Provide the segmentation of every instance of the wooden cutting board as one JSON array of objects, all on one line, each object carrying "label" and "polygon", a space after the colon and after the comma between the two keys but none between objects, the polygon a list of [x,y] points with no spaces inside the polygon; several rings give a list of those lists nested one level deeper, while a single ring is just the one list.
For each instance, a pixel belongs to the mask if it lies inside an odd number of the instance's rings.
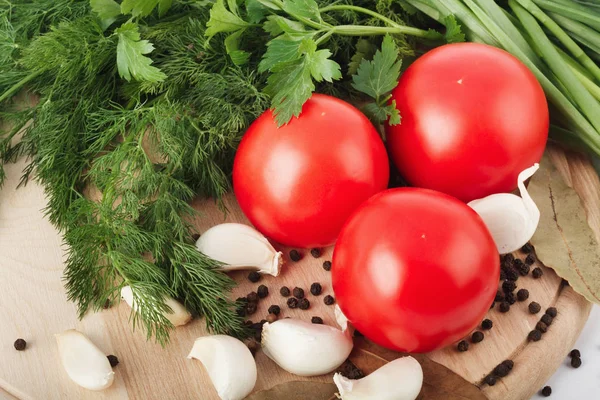
[{"label": "wooden cutting board", "polygon": [[[0,398],[16,399],[218,399],[201,362],[185,359],[195,338],[207,333],[201,320],[176,330],[169,345],[165,349],[146,341],[143,332],[133,332],[128,321],[130,308],[124,303],[77,321],[75,306],[67,301],[61,280],[64,257],[60,235],[43,217],[45,201],[41,188],[34,183],[14,191],[24,162],[7,167],[8,179],[0,195]],[[534,280],[531,276],[518,279],[518,288],[528,288],[531,300],[539,302],[543,310],[555,305],[560,313],[541,341],[531,344],[525,339],[543,313],[532,315],[527,312],[527,302],[515,304],[507,315],[492,309],[487,315],[494,323],[493,329],[485,332],[485,340],[464,353],[457,352],[455,346],[418,357],[424,368],[425,382],[420,399],[472,399],[517,400],[527,399],[539,389],[564,359],[586,322],[591,306],[547,268],[542,279]],[[288,259],[289,249],[283,248],[287,263],[278,278],[266,276],[257,284],[249,283],[244,272],[233,275],[240,284],[233,292],[234,298],[245,295],[262,283],[269,287],[270,295],[260,302],[258,312],[251,317],[255,322],[265,317],[270,304],[282,305],[282,315],[309,320],[313,316],[321,316],[327,324],[334,325],[333,306],[324,306],[323,297],[332,293],[329,273],[322,268],[322,262],[331,259],[332,249],[325,249],[321,257],[313,258],[308,250],[303,250],[304,258],[295,264]],[[74,327],[88,335],[105,353],[117,355],[121,363],[116,368],[116,382],[104,392],[91,392],[79,387],[69,380],[59,363],[54,334]],[[256,356],[259,372],[253,399],[277,399],[276,394],[263,391],[283,383],[293,381],[324,382],[308,388],[301,383],[294,386],[295,396],[288,396],[285,400],[323,400],[332,398],[331,375],[307,379],[294,376],[282,370],[259,351]],[[584,200],[590,219],[598,227],[600,181],[586,158],[549,148],[555,163]],[[367,373],[400,355],[357,338],[351,360]],[[226,219],[212,202],[198,201],[193,205],[204,214],[196,223],[201,232],[213,225],[227,221],[247,222],[232,196],[226,199],[230,213]],[[307,293],[312,282],[320,282],[324,289],[321,296],[308,295],[312,307],[306,311],[288,309],[279,293],[280,286],[303,287]],[[511,374],[492,387],[481,385],[482,379],[499,363],[506,359],[514,360],[515,366]],[[29,343],[26,352],[14,351],[13,341],[22,337]]]}]

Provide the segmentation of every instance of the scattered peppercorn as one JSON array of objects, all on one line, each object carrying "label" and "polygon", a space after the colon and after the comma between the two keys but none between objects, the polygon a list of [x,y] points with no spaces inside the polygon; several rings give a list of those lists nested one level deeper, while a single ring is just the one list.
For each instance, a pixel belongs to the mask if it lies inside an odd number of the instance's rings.
[{"label": "scattered peppercorn", "polygon": [[303,289],[298,287],[295,287],[292,292],[293,296],[299,299],[300,299],[304,298],[305,294]]},{"label": "scattered peppercorn", "polygon": [[511,263],[513,262],[515,258],[513,254],[511,253],[507,253],[509,254],[506,254],[502,257],[504,262],[508,262]]},{"label": "scattered peppercorn", "polygon": [[541,307],[539,303],[535,302],[531,302],[528,307],[531,314],[537,314],[541,309]]},{"label": "scattered peppercorn", "polygon": [[17,351],[22,351],[26,349],[27,344],[25,340],[21,338],[19,338],[14,342],[14,346]]},{"label": "scattered peppercorn", "polygon": [[196,233],[192,235],[192,238],[195,243],[200,237],[200,234]]},{"label": "scattered peppercorn", "polygon": [[262,299],[268,296],[269,292],[268,287],[264,285],[260,285],[257,290],[258,297]]},{"label": "scattered peppercorn", "polygon": [[548,326],[552,325],[553,319],[550,315],[546,314],[545,314],[541,317],[540,321],[544,323]]},{"label": "scattered peppercorn", "polygon": [[510,370],[507,365],[506,365],[503,363],[501,363],[494,368],[493,373],[498,377],[505,377],[509,374]]},{"label": "scattered peppercorn", "polygon": [[501,363],[506,366],[510,372],[512,370],[514,366],[514,362],[511,360],[506,360]]},{"label": "scattered peppercorn", "polygon": [[302,257],[301,253],[294,249],[289,252],[290,259],[295,262],[301,261]]},{"label": "scattered peppercorn", "polygon": [[525,259],[525,263],[526,265],[530,265],[534,264],[535,260],[535,258],[533,254],[529,254]]},{"label": "scattered peppercorn", "polygon": [[516,297],[514,293],[512,292],[508,293],[506,293],[505,297],[505,301],[510,305],[512,305],[516,303]]},{"label": "scattered peppercorn", "polygon": [[294,309],[298,307],[298,299],[297,299],[293,297],[287,300],[287,305],[290,309]]},{"label": "scattered peppercorn", "polygon": [[288,287],[284,286],[280,288],[280,294],[284,297],[289,297],[290,295],[290,289]]},{"label": "scattered peppercorn", "polygon": [[546,310],[546,314],[554,318],[557,316],[557,309],[555,307],[551,307]]},{"label": "scattered peppercorn", "polygon": [[484,319],[481,324],[481,328],[484,330],[490,330],[493,326],[493,322],[489,319]]},{"label": "scattered peppercorn", "polygon": [[500,278],[499,276],[500,281],[502,281],[506,280],[506,274],[504,270],[500,270]]},{"label": "scattered peppercorn", "polygon": [[322,292],[322,287],[320,283],[319,283],[316,282],[311,285],[310,290],[311,294],[316,296],[321,294]]},{"label": "scattered peppercorn", "polygon": [[539,321],[536,325],[535,329],[536,329],[543,333],[546,333],[548,329],[548,326],[543,322]]},{"label": "scattered peppercorn", "polygon": [[497,291],[494,301],[496,302],[500,302],[504,300],[504,295],[501,291]]},{"label": "scattered peppercorn", "polygon": [[509,311],[510,309],[510,304],[507,302],[502,302],[499,307],[500,312],[505,313]]},{"label": "scattered peppercorn", "polygon": [[311,322],[314,324],[323,324],[323,319],[320,317],[314,316],[311,318]]},{"label": "scattered peppercorn", "polygon": [[517,268],[518,271],[521,276],[526,276],[529,274],[530,270],[530,265],[524,264],[523,264]]},{"label": "scattered peppercorn", "polygon": [[495,305],[495,301],[493,303],[492,301],[492,305],[491,303],[490,309],[493,309]]},{"label": "scattered peppercorn", "polygon": [[246,316],[248,303],[247,299],[245,297],[241,297],[236,300],[237,306],[236,311],[237,315],[242,317]]},{"label": "scattered peppercorn", "polygon": [[539,279],[542,275],[543,277],[543,270],[541,268],[537,267],[533,269],[532,274],[532,275],[534,279]]},{"label": "scattered peppercorn", "polygon": [[516,288],[516,283],[512,281],[504,281],[502,284],[502,289],[505,293],[509,293],[514,291]]},{"label": "scattered peppercorn", "polygon": [[472,334],[471,339],[472,343],[478,343],[484,340],[484,335],[481,331],[477,331]]},{"label": "scattered peppercorn", "polygon": [[333,305],[335,302],[335,298],[333,296],[329,295],[328,295],[324,297],[324,303],[327,305]]},{"label": "scattered peppercorn", "polygon": [[251,320],[247,320],[245,321],[244,322],[244,326],[249,327],[251,327],[253,323]]},{"label": "scattered peppercorn", "polygon": [[522,301],[520,302],[527,300],[529,297],[529,293],[527,289],[520,289],[517,293],[517,297],[518,301]]},{"label": "scattered peppercorn", "polygon": [[512,267],[505,269],[506,280],[513,281],[517,281],[519,277],[519,275],[517,271]]},{"label": "scattered peppercorn", "polygon": [[257,323],[254,323],[251,327],[254,331],[254,337],[257,342],[260,342],[261,340],[262,333],[263,327],[263,323],[261,322]]},{"label": "scattered peppercorn", "polygon": [[259,297],[257,293],[255,292],[250,292],[246,297],[248,303],[258,303],[259,299]]},{"label": "scattered peppercorn", "polygon": [[492,375],[488,375],[484,380],[485,383],[490,386],[494,386],[496,383],[496,378]]},{"label": "scattered peppercorn", "polygon": [[531,253],[533,251],[533,247],[530,243],[526,243],[526,244],[522,246],[521,251],[527,254],[527,253]]},{"label": "scattered peppercorn", "polygon": [[513,266],[518,270],[524,263],[521,259],[515,258],[513,262]]},{"label": "scattered peppercorn", "polygon": [[268,323],[272,323],[275,322],[278,318],[276,314],[271,313],[270,312],[266,318],[266,320]]},{"label": "scattered peppercorn", "polygon": [[108,298],[105,302],[105,304],[103,306],[104,309],[109,309],[112,305],[111,301]]},{"label": "scattered peppercorn", "polygon": [[261,278],[261,275],[256,271],[251,271],[248,276],[248,280],[254,283],[258,282]]},{"label": "scattered peppercorn", "polygon": [[341,375],[349,379],[355,380],[360,379],[365,377],[365,375],[362,370],[361,370],[349,360],[346,360],[340,367],[338,371]]},{"label": "scattered peppercorn", "polygon": [[279,315],[281,311],[280,306],[276,305],[271,305],[268,309],[268,313],[271,314]]},{"label": "scattered peppercorn", "polygon": [[108,355],[107,357],[111,367],[116,367],[119,363],[119,362],[118,358],[114,355]]},{"label": "scattered peppercorn", "polygon": [[459,342],[457,348],[459,352],[464,352],[468,350],[469,346],[468,342],[464,340],[463,340]]},{"label": "scattered peppercorn", "polygon": [[253,315],[257,310],[257,303],[249,303],[246,307],[246,314],[249,315]]},{"label": "scattered peppercorn", "polygon": [[323,269],[326,271],[330,271],[331,269],[332,264],[331,261],[327,261],[323,262]]},{"label": "scattered peppercorn", "polygon": [[550,386],[546,386],[542,389],[541,393],[544,397],[548,397],[552,394],[552,390]]},{"label": "scattered peppercorn", "polygon": [[576,357],[580,358],[581,356],[581,354],[579,350],[577,349],[573,349],[569,354],[570,357]]},{"label": "scattered peppercorn", "polygon": [[579,357],[573,357],[571,360],[571,366],[574,368],[579,368],[581,366],[582,362],[581,358]]},{"label": "scattered peppercorn", "polygon": [[317,248],[314,248],[310,250],[311,255],[315,258],[319,258],[321,255],[321,249]]},{"label": "scattered peppercorn", "polygon": [[535,329],[529,333],[528,336],[528,340],[531,341],[535,342],[539,341],[542,337],[542,332],[536,329]]},{"label": "scattered peppercorn", "polygon": [[299,301],[299,308],[302,310],[306,310],[310,308],[310,303],[308,299],[304,298]]},{"label": "scattered peppercorn", "polygon": [[252,340],[247,343],[247,346],[253,356],[254,356],[258,349],[258,344],[256,341]]}]

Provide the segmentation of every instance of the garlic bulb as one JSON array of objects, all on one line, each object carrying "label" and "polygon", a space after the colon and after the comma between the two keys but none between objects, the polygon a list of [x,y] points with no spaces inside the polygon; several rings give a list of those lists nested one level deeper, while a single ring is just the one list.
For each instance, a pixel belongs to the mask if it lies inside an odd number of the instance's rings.
[{"label": "garlic bulb", "polygon": [[[173,326],[181,326],[187,324],[192,318],[192,316],[186,308],[180,303],[171,297],[165,298],[165,303],[170,309],[171,307],[172,312],[165,314],[166,318],[170,321]],[[133,292],[130,286],[124,286],[121,290],[121,297],[125,300],[127,304],[135,310],[137,310],[137,306],[134,303],[134,297]]]},{"label": "garlic bulb", "polygon": [[96,347],[92,341],[83,334],[77,330],[71,329],[55,335],[57,342],[59,355],[63,366],[70,379],[82,387],[91,390],[102,390],[111,386],[114,380],[114,374],[107,356]]},{"label": "garlic bulb", "polygon": [[353,347],[353,343],[349,334],[333,327],[319,324],[314,324],[295,319],[283,319],[274,322],[264,324],[262,334],[262,347],[265,354],[282,368],[291,373],[302,376],[316,376],[328,373],[340,366],[347,358]]},{"label": "garlic bulb", "polygon": [[277,252],[265,237],[252,227],[237,223],[224,223],[215,226],[203,233],[197,241],[196,246],[199,251],[217,261],[224,263],[223,270],[257,269],[261,273],[278,276],[283,261],[281,252]]},{"label": "garlic bulb", "polygon": [[352,380],[344,377],[338,373],[334,375],[333,379],[339,391],[339,398],[343,400],[415,400],[420,393],[423,382],[423,372],[419,362],[412,357],[409,356],[396,359],[381,367],[374,372],[364,378],[357,380]]},{"label": "garlic bulb", "polygon": [[198,359],[205,367],[214,386],[222,400],[240,400],[246,397],[254,388],[257,378],[257,368],[254,358],[246,345],[237,339],[224,335],[216,335],[197,338],[188,357]]},{"label": "garlic bulb", "polygon": [[518,187],[520,191],[521,197],[506,193],[494,194],[471,202],[467,204],[478,213],[485,223],[493,238],[500,254],[505,254],[519,249],[531,239],[538,225],[540,217],[539,210],[524,186],[524,182],[538,170],[539,164],[535,165],[521,172],[518,177]]}]

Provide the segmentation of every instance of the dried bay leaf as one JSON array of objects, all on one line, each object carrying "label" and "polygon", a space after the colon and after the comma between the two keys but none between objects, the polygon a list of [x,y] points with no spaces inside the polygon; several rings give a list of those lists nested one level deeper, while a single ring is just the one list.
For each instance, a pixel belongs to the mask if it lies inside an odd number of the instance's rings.
[{"label": "dried bay leaf", "polygon": [[306,381],[293,381],[279,384],[268,390],[263,390],[255,393],[248,397],[247,400],[309,400],[327,400],[336,399],[335,394],[338,391],[334,383],[326,383]]},{"label": "dried bay leaf", "polygon": [[595,303],[600,303],[600,246],[593,231],[588,224],[585,211],[581,199],[575,191],[567,185],[558,171],[546,155],[541,163],[541,168],[532,178],[528,187],[528,191],[540,210],[541,216],[538,228],[531,241],[535,248],[538,258],[547,266],[552,268],[561,277],[569,282],[573,289],[582,295],[588,300]]}]

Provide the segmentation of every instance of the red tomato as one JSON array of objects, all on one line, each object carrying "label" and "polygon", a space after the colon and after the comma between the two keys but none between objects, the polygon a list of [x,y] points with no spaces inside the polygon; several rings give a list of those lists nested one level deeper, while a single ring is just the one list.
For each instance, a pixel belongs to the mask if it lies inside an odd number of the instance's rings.
[{"label": "red tomato", "polygon": [[518,173],[541,159],[547,139],[549,126],[548,106],[542,89],[535,77],[519,60],[501,49],[477,43],[461,43],[447,45],[434,49],[420,58],[405,71],[392,95],[402,116],[402,124],[387,127],[387,139],[392,158],[402,174],[412,185],[438,190],[456,197],[466,202],[495,193],[509,192],[516,188]]},{"label": "red tomato", "polygon": [[394,350],[409,352],[428,352],[452,343],[466,336],[482,319],[491,305],[497,291],[499,278],[499,255],[493,240],[482,220],[472,209],[457,199],[436,191],[414,188],[401,188],[388,190],[372,197],[351,216],[339,236],[333,255],[332,282],[337,301],[343,312],[357,329],[375,343]]},{"label": "red tomato", "polygon": [[248,129],[241,142],[235,158],[233,174],[234,191],[241,208],[252,224],[265,235],[283,244],[298,247],[317,247],[329,245],[333,243],[347,218],[360,204],[376,193],[386,188],[389,177],[389,163],[384,145],[375,128],[361,112],[346,102],[330,96],[315,94],[304,105],[300,116],[278,129],[270,110],[261,115]]}]

